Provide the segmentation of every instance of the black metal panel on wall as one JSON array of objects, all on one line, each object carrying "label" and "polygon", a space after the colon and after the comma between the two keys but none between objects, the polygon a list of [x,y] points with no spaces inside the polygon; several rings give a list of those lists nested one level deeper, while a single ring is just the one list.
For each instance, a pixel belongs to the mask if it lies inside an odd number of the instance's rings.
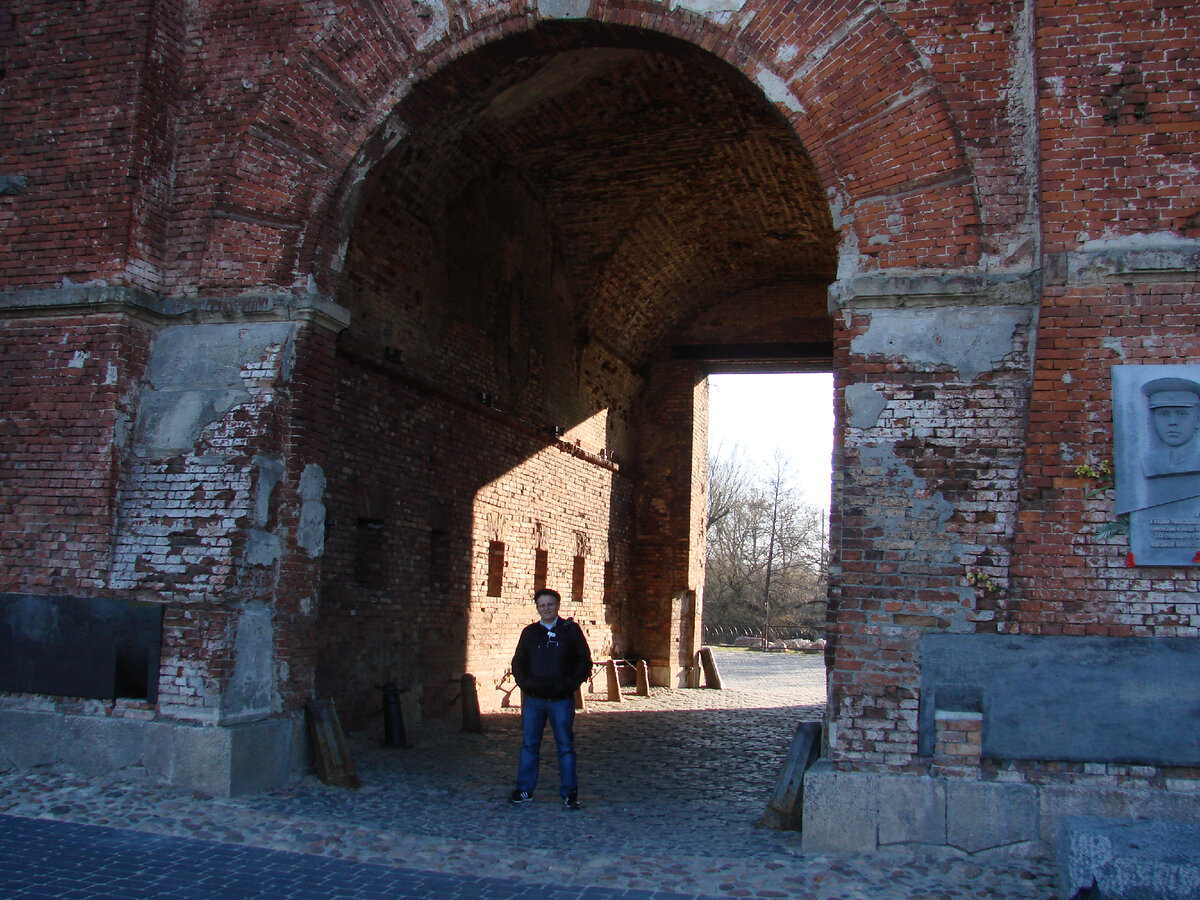
[{"label": "black metal panel on wall", "polygon": [[982,712],[982,755],[986,758],[1189,766],[1200,765],[1200,640],[1189,638],[1124,638],[928,633],[921,640],[922,669],[919,720],[919,753],[931,756],[935,742],[936,710]]},{"label": "black metal panel on wall", "polygon": [[107,598],[49,597],[18,594],[0,594],[0,690],[99,699],[134,698],[156,702],[163,612],[159,604]]}]

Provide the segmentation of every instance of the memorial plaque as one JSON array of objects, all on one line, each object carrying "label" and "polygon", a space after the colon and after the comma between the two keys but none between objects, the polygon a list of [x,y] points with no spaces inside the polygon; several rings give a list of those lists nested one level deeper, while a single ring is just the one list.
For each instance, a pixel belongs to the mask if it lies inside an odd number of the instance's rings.
[{"label": "memorial plaque", "polygon": [[1200,365],[1170,366],[1117,366],[1113,368],[1116,513],[1130,515],[1130,547],[1135,565],[1172,566],[1200,565],[1200,372]]}]

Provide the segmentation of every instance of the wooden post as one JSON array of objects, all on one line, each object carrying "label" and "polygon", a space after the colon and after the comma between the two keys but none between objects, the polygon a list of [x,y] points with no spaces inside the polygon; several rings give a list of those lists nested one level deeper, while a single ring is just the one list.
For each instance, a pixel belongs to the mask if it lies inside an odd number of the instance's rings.
[{"label": "wooden post", "polygon": [[608,700],[615,702],[622,702],[623,698],[621,694],[616,660],[611,658],[606,661],[608,692]]},{"label": "wooden post", "polygon": [[650,693],[648,663],[644,660],[638,660],[636,664],[636,692],[638,696],[649,697]]}]

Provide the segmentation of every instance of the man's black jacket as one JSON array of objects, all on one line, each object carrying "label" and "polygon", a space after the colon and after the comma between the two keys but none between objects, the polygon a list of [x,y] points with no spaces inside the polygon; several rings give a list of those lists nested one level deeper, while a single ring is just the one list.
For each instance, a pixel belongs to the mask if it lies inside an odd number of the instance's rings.
[{"label": "man's black jacket", "polygon": [[560,618],[553,629],[548,629],[538,621],[526,626],[521,633],[512,663],[512,670],[517,683],[525,695],[548,700],[559,700],[573,697],[576,688],[590,677],[592,664],[588,645],[581,629],[573,620]]}]

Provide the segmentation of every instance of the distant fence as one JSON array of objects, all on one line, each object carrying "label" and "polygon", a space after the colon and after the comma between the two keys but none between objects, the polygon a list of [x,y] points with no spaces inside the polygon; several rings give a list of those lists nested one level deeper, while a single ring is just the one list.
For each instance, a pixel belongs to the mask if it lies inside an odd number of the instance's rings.
[{"label": "distant fence", "polygon": [[[764,648],[763,632],[762,628],[727,626],[713,626],[705,625],[702,630],[704,644]],[[767,645],[770,649],[823,649],[825,644],[823,630],[799,627],[795,628],[782,627],[769,629],[770,640]]]}]

